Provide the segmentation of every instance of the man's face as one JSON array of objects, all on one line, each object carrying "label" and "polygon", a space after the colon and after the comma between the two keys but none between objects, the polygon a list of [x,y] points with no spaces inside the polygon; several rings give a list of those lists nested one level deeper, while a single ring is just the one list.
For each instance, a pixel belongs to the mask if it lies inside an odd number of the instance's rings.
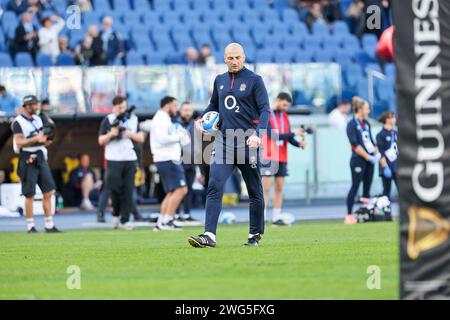
[{"label": "man's face", "polygon": [[95,38],[96,37],[98,36],[99,32],[98,28],[94,25],[93,25],[89,27],[88,32],[91,36]]},{"label": "man's face", "polygon": [[6,90],[2,90],[4,91],[0,91],[0,95],[4,97],[6,96]]},{"label": "man's face", "polygon": [[111,29],[112,25],[112,21],[109,19],[104,19],[102,23],[104,30],[108,30],[107,31]]},{"label": "man's face", "polygon": [[277,99],[276,102],[275,107],[276,105],[276,110],[282,112],[287,112],[290,105],[290,104],[287,100],[283,100]]},{"label": "man's face", "polygon": [[188,121],[192,119],[193,115],[193,109],[191,105],[192,104],[183,104],[181,108],[180,109],[180,114],[181,118],[185,121]]},{"label": "man's face", "polygon": [[340,104],[340,106],[341,112],[347,114],[351,111],[351,104],[347,102]]},{"label": "man's face", "polygon": [[29,104],[25,106],[25,108],[29,113],[33,115],[33,114],[37,114],[40,109],[40,107],[38,103],[31,103],[33,104]]},{"label": "man's face", "polygon": [[240,71],[243,67],[245,60],[245,55],[241,50],[236,47],[231,47],[233,48],[230,48],[226,51],[224,56],[224,60],[227,65],[228,69],[229,72],[234,73]]},{"label": "man's face", "polygon": [[90,164],[90,160],[89,155],[85,154],[81,156],[80,161],[80,166],[83,168],[89,168]]},{"label": "man's face", "polygon": [[31,14],[27,13],[24,13],[23,16],[23,22],[26,23],[30,23],[32,21],[32,17]]},{"label": "man's face", "polygon": [[177,101],[175,100],[170,103],[169,104],[169,115],[173,118],[177,116]]},{"label": "man's face", "polygon": [[127,108],[127,102],[125,101],[120,104],[114,106],[114,112],[117,114],[121,114],[125,112]]}]

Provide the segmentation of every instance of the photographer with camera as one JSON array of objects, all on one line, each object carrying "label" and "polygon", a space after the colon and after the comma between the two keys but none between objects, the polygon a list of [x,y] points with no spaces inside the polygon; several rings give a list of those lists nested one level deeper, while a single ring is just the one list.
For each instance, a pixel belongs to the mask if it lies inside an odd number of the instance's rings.
[{"label": "photographer with camera", "polygon": [[12,124],[12,130],[14,134],[14,151],[19,154],[19,161],[18,174],[20,177],[22,185],[22,193],[25,197],[25,209],[28,233],[37,233],[34,223],[33,212],[33,204],[37,184],[43,193],[43,206],[45,218],[45,232],[50,233],[61,232],[54,226],[51,209],[51,198],[55,189],[55,185],[47,160],[47,148],[51,143],[47,136],[53,136],[53,132],[50,128],[45,126],[41,118],[37,114],[39,111],[39,101],[34,95],[24,96],[22,110],[21,114],[15,118]]},{"label": "photographer with camera", "polygon": [[98,141],[100,145],[105,147],[105,159],[107,160],[106,181],[106,187],[110,191],[113,210],[113,217],[112,222],[114,230],[118,228],[128,230],[133,229],[133,225],[129,221],[129,217],[133,207],[133,196],[134,180],[136,169],[136,163],[138,159],[137,153],[135,147],[135,143],[143,144],[145,137],[143,132],[138,132],[138,117],[132,113],[134,107],[127,109],[126,97],[116,96],[113,100],[113,112],[105,117],[101,123]]}]

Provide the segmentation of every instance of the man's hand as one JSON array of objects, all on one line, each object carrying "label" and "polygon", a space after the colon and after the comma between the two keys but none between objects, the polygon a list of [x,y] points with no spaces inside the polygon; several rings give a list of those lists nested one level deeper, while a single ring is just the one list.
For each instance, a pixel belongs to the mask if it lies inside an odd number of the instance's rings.
[{"label": "man's hand", "polygon": [[120,132],[118,127],[112,127],[109,133],[111,137],[116,137],[118,136]]},{"label": "man's hand", "polygon": [[134,137],[134,133],[129,130],[125,130],[122,134],[122,135],[124,138],[128,138],[133,139]]},{"label": "man's hand", "polygon": [[295,136],[301,136],[303,137],[305,133],[305,130],[302,128],[298,128],[295,132]]},{"label": "man's hand", "polygon": [[303,140],[299,142],[299,147],[303,149],[305,148],[307,144],[305,140]]},{"label": "man's hand", "polygon": [[40,131],[35,137],[36,140],[34,140],[38,143],[43,144],[47,141],[47,135],[46,137],[42,131]]},{"label": "man's hand", "polygon": [[199,119],[195,121],[195,127],[197,130],[198,131],[204,135],[210,135],[210,133],[203,129],[202,123],[202,119]]},{"label": "man's hand", "polygon": [[261,143],[261,139],[257,136],[255,135],[253,135],[249,137],[247,141],[247,145],[251,148],[257,148],[259,147]]}]

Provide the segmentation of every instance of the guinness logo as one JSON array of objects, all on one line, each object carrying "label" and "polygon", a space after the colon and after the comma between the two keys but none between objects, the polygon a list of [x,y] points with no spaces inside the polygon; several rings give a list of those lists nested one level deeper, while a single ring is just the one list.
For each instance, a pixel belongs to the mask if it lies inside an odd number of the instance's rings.
[{"label": "guinness logo", "polygon": [[441,245],[449,238],[450,228],[450,222],[444,218],[434,209],[413,206],[408,209],[409,222],[407,244],[407,253],[410,258],[414,260],[418,258],[421,252],[432,249]]}]

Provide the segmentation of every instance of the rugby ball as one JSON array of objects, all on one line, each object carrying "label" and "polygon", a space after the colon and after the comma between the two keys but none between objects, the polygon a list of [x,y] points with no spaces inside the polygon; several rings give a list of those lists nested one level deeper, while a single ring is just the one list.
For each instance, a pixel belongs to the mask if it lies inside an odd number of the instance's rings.
[{"label": "rugby ball", "polygon": [[221,215],[220,222],[220,223],[225,224],[232,224],[236,222],[236,215],[234,213],[230,212],[225,212]]},{"label": "rugby ball", "polygon": [[295,216],[293,214],[289,213],[282,213],[280,217],[281,220],[288,225],[291,225],[295,223]]},{"label": "rugby ball", "polygon": [[212,134],[216,133],[219,129],[218,127],[219,119],[219,113],[215,111],[212,111],[205,113],[202,118],[202,128],[209,133]]}]

